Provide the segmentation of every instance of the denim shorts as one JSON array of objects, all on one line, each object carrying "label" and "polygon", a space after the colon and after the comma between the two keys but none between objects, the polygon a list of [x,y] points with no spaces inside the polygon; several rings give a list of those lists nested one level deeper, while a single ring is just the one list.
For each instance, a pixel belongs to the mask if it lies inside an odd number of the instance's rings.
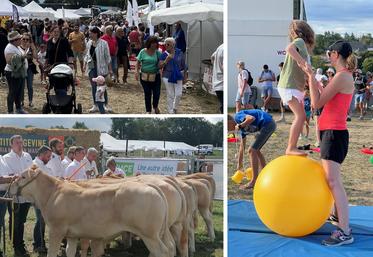
[{"label": "denim shorts", "polygon": [[355,94],[355,104],[362,103],[365,99],[365,93],[360,93],[362,94]]},{"label": "denim shorts", "polygon": [[259,150],[263,147],[270,137],[274,132],[276,129],[276,124],[274,120],[272,120],[263,125],[263,126],[256,135],[254,142],[250,146],[252,149]]},{"label": "denim shorts", "polygon": [[271,85],[263,85],[261,88],[261,97],[263,97],[272,96],[273,90],[273,86]]},{"label": "denim shorts", "polygon": [[242,98],[241,98],[239,90],[237,92],[236,98],[236,102],[241,102],[242,106],[243,105],[249,104],[250,98],[250,93],[244,93]]}]

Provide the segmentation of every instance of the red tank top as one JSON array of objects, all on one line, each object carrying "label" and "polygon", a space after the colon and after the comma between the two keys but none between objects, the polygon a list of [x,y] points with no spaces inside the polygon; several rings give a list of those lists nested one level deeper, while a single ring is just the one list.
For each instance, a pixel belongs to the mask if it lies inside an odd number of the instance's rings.
[{"label": "red tank top", "polygon": [[353,94],[347,94],[337,93],[333,98],[326,103],[318,120],[319,130],[347,130],[347,118],[348,112],[352,98]]}]

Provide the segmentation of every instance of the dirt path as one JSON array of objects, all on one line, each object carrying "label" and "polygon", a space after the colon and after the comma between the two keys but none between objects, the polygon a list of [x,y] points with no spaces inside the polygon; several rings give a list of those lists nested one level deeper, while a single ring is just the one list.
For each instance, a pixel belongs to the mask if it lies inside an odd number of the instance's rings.
[{"label": "dirt path", "polygon": [[[114,87],[108,88],[109,102],[110,107],[113,109],[113,113],[120,114],[144,114],[145,112],[144,96],[142,87],[139,83],[133,79],[134,75],[130,72],[128,85],[119,84]],[[218,102],[216,96],[206,94],[206,93],[196,88],[192,88],[184,92],[181,101],[178,113],[183,114],[215,114],[219,113],[218,106]],[[28,102],[27,89],[25,89],[25,110],[30,113],[37,114],[41,114],[42,106],[46,101],[45,90],[41,84],[39,73],[34,77],[34,99],[33,101],[34,105],[33,109],[28,107]],[[77,103],[81,103],[83,107],[83,113],[88,113],[88,111],[92,106],[92,96],[90,84],[86,76],[82,77],[79,72],[78,78],[81,80],[81,84],[77,88]],[[6,102],[8,91],[7,85],[1,84],[0,89],[0,99],[4,99],[0,103],[0,113],[7,113],[7,106]],[[164,85],[162,87],[159,107],[162,114],[163,113],[167,113],[166,92]]]}]

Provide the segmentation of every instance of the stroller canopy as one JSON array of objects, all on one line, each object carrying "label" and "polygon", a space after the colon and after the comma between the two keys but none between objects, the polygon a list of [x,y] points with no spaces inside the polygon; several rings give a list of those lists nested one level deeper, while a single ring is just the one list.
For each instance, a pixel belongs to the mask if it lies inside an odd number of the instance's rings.
[{"label": "stroller canopy", "polygon": [[73,71],[68,65],[64,64],[58,64],[60,65],[56,65],[50,72],[51,75],[56,74],[61,74],[72,75],[73,73]]}]

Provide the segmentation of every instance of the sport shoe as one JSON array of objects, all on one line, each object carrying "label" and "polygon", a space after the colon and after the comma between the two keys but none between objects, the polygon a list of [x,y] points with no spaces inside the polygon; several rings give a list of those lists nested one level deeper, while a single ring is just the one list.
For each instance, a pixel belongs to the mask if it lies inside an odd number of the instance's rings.
[{"label": "sport shoe", "polygon": [[260,110],[265,111],[265,108],[263,107],[260,108],[262,109]]},{"label": "sport shoe", "polygon": [[276,124],[277,123],[285,122],[284,123],[286,122],[284,114],[283,116],[282,114],[278,120],[276,120]]},{"label": "sport shoe", "polygon": [[93,113],[98,112],[98,108],[97,105],[94,105],[90,110],[89,108],[89,113]]},{"label": "sport shoe", "polygon": [[349,115],[347,118],[348,123],[349,122],[351,121],[351,117]]},{"label": "sport shoe", "polygon": [[322,241],[322,244],[326,246],[339,246],[353,243],[354,239],[352,236],[351,229],[349,234],[345,234],[341,229],[336,229],[338,230],[333,231],[330,237]]},{"label": "sport shoe", "polygon": [[29,104],[29,108],[30,106],[31,108],[35,106],[34,105],[31,101]]},{"label": "sport shoe", "polygon": [[29,113],[24,110],[24,109],[20,108],[22,109],[17,109],[16,112],[18,114],[27,114]]},{"label": "sport shoe", "polygon": [[360,115],[359,120],[363,120],[363,116],[361,116]]},{"label": "sport shoe", "polygon": [[30,256],[26,249],[24,248],[26,247],[20,247],[18,248],[14,248],[14,256],[19,257],[28,257]]}]

